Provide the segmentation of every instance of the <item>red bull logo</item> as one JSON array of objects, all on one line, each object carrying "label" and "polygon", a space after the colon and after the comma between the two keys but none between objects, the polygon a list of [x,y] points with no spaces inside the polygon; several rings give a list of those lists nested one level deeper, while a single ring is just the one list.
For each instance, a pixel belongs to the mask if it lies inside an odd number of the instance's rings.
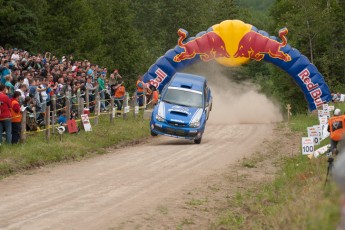
[{"label": "red bull logo", "polygon": [[240,57],[244,57],[253,59],[257,61],[261,61],[265,56],[267,54],[272,58],[280,59],[286,62],[291,61],[291,56],[283,52],[281,48],[285,47],[287,43],[286,35],[288,32],[287,28],[284,28],[279,31],[279,36],[283,42],[279,42],[275,40],[265,36],[257,32],[253,31],[246,33],[240,41],[238,47],[238,49],[234,56],[235,58]]},{"label": "red bull logo", "polygon": [[183,48],[184,51],[176,55],[173,60],[176,62],[180,62],[187,59],[193,59],[196,55],[200,54],[200,59],[207,62],[215,58],[221,57],[225,57],[229,58],[230,56],[226,50],[225,44],[221,37],[216,33],[212,31],[185,43],[182,42],[187,38],[187,33],[184,29],[179,29],[178,32],[179,37],[178,42],[179,47]]}]

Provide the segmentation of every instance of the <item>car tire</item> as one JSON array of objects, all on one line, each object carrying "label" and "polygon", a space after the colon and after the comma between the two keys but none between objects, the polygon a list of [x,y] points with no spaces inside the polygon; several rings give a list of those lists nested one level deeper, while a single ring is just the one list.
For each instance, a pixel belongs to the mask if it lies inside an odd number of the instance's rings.
[{"label": "car tire", "polygon": [[196,144],[200,144],[202,139],[202,135],[200,138],[196,139],[194,139],[194,143]]},{"label": "car tire", "polygon": [[152,137],[157,136],[158,136],[158,134],[152,131],[151,132],[151,136],[154,136]]}]

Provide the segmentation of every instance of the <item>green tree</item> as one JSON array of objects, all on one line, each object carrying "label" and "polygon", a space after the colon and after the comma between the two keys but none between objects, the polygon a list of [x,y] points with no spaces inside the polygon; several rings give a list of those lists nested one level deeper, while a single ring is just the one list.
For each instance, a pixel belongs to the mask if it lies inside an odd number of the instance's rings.
[{"label": "green tree", "polygon": [[23,4],[18,1],[6,0],[0,0],[0,26],[1,30],[0,37],[0,44],[12,47],[15,46],[21,48],[28,48],[32,46],[36,42],[35,37],[37,33],[38,21],[36,15],[29,10],[25,8]]}]

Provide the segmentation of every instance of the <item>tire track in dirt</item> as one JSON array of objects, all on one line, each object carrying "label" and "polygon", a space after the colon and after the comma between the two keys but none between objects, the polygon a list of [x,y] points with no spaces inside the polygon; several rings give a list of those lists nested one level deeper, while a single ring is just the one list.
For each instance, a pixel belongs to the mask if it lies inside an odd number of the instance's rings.
[{"label": "tire track in dirt", "polygon": [[179,191],[191,184],[212,173],[216,170],[220,170],[244,157],[254,153],[256,148],[265,138],[271,134],[273,126],[267,124],[229,125],[217,125],[209,124],[203,138],[202,145],[196,145],[189,141],[163,137],[153,138],[144,144],[111,150],[111,153],[76,163],[44,168],[36,171],[33,175],[19,175],[7,178],[0,182],[0,228],[33,229],[105,229],[119,225],[134,215],[139,215],[147,210],[154,208],[166,197],[178,197]]}]

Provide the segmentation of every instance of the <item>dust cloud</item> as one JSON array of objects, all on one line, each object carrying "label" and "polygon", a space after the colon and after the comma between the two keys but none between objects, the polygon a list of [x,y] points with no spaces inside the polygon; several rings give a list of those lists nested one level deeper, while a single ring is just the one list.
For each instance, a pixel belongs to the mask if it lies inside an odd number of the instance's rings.
[{"label": "dust cloud", "polygon": [[[242,81],[238,83],[233,80],[235,78],[240,79],[242,78],[234,67],[233,71],[229,71],[229,67],[225,67],[225,68],[214,62],[209,63],[196,63],[189,69],[191,73],[201,75],[206,77],[212,92],[213,100],[212,110],[208,122],[214,124],[247,124],[270,123],[281,122],[283,119],[278,103],[275,103],[262,93],[259,93],[259,87],[253,84],[253,83]],[[224,71],[226,68],[226,74]]]},{"label": "dust cloud", "polygon": [[208,123],[216,124],[232,124],[269,123],[280,122],[283,118],[278,106],[264,95],[259,93],[257,87],[250,83],[241,83],[241,84],[233,82],[226,77],[219,74],[207,78],[211,89],[213,98],[213,104]]}]

